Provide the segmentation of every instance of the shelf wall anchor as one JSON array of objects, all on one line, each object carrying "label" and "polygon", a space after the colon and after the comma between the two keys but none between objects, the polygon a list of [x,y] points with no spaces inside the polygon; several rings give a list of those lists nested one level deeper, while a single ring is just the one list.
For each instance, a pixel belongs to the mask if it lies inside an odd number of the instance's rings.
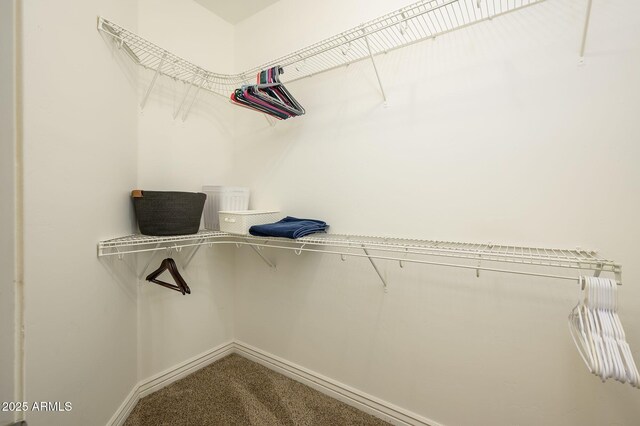
[{"label": "shelf wall anchor", "polygon": [[159,74],[160,74],[167,54],[165,53],[162,57],[150,84],[147,90],[142,102],[141,103],[141,109],[144,109],[145,106],[152,89],[155,84],[156,81]]}]

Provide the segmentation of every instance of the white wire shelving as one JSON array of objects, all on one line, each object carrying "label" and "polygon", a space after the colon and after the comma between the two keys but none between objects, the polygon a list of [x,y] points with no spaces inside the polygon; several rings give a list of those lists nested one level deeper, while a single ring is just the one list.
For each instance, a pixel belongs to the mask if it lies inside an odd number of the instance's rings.
[{"label": "white wire shelving", "polygon": [[[200,88],[226,98],[242,84],[252,84],[258,71],[280,65],[284,70],[282,81],[287,83],[366,59],[371,59],[385,101],[386,95],[375,62],[375,56],[487,20],[539,3],[545,0],[422,0],[328,38],[312,45],[237,74],[226,74],[213,72],[191,62],[102,17],[98,17],[98,30],[107,35],[136,63],[156,72],[142,102],[144,106],[158,75],[163,75],[188,84],[179,113],[182,109],[192,87],[196,90],[192,96],[191,105]],[[184,109],[183,120],[188,113],[190,106]]]},{"label": "white wire shelving", "polygon": [[[614,274],[616,281],[621,285],[621,265],[600,256],[597,252],[588,250],[527,247],[486,243],[470,243],[331,234],[317,234],[293,240],[282,238],[268,238],[234,235],[216,231],[201,231],[197,234],[174,237],[151,237],[136,234],[98,242],[98,256],[117,256],[121,258],[127,254],[165,250],[178,252],[185,248],[191,248],[184,263],[185,268],[201,246],[226,245],[249,246],[271,267],[276,267],[264,254],[265,249],[289,250],[298,255],[304,252],[312,252],[339,255],[344,261],[346,257],[359,257],[368,259],[386,288],[386,279],[374,260],[398,262],[401,268],[406,263],[424,264],[475,270],[479,276],[479,271],[488,271],[576,281],[584,272],[591,271],[598,277],[603,271]],[[566,270],[575,270],[575,274],[569,274]]]}]

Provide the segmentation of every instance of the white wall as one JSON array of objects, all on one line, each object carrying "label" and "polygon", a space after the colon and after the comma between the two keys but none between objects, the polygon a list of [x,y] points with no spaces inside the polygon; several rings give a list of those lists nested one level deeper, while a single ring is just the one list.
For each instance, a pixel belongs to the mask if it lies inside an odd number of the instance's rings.
[{"label": "white wall", "polygon": [[[0,258],[0,343],[0,401],[14,401],[14,367],[15,335],[14,331],[15,309],[14,305],[15,297],[15,181],[16,113],[15,96],[16,38],[15,1],[1,1],[0,6],[0,59],[0,73],[3,77],[0,81],[0,191],[3,201],[0,205]],[[7,424],[14,420],[13,413],[0,411],[0,424]]]},{"label": "white wall", "polygon": [[[143,111],[138,113],[138,185],[141,189],[160,190],[200,191],[203,184],[232,184],[228,177],[232,169],[232,130],[233,110],[225,98],[203,91],[200,92],[186,120],[182,121],[182,113],[174,120],[174,112],[181,106],[185,85],[163,77],[158,79]],[[192,291],[191,295],[185,296],[142,281],[139,285],[139,379],[147,378],[221,344],[233,340],[233,252],[229,250],[203,248],[186,270],[179,266]],[[195,2],[174,0],[160,2],[149,0],[139,1],[139,34],[182,57],[207,69],[219,72],[231,72],[233,65],[233,27]],[[138,88],[139,100],[144,96],[153,73],[143,70]],[[166,254],[161,252],[153,260],[148,272],[154,271]],[[170,255],[179,260],[185,258],[186,253]],[[139,265],[145,264],[148,258],[140,254]],[[192,89],[184,107],[189,104],[194,91]]]},{"label": "white wall", "polygon": [[[233,251],[202,249],[183,274],[192,288],[192,295],[184,297],[136,279],[129,268],[140,271],[149,257],[128,257],[124,263],[112,258],[96,259],[96,241],[135,232],[129,192],[133,188],[198,191],[203,184],[227,184],[232,160],[231,139],[233,112],[226,99],[201,92],[185,122],[171,119],[181,100],[183,85],[160,77],[143,112],[138,106],[153,74],[141,70],[113,46],[111,40],[95,31],[96,16],[102,15],[207,68],[229,73],[233,65],[233,27],[193,2],[107,2],[98,0],[79,4],[24,2],[24,80],[26,271],[26,332],[27,398],[31,401],[69,401],[74,405],[71,413],[28,414],[29,424],[105,424],[137,382],[233,338]],[[162,258],[159,254],[148,269],[155,268]],[[182,261],[184,255],[171,255]]]},{"label": "white wall", "polygon": [[[240,183],[251,186],[254,208],[280,207],[287,214],[328,220],[332,232],[548,246],[595,248],[624,265],[620,312],[635,356],[640,360],[640,277],[638,237],[640,126],[636,116],[640,108],[640,46],[639,5],[623,0],[595,2],[584,67],[577,64],[585,4],[564,0],[554,0],[377,58],[390,106],[384,109],[372,67],[366,61],[288,85],[308,115],[269,127],[261,115],[237,108],[235,172]],[[602,384],[585,369],[567,331],[567,315],[578,300],[578,287],[567,282],[483,273],[478,280],[471,272],[416,265],[382,264],[391,286],[387,295],[367,261],[309,254],[271,253],[279,270],[265,274],[265,266],[248,251],[238,255],[235,338],[446,425],[634,425],[640,415],[640,392],[615,382]],[[237,26],[236,45],[238,68],[262,63],[401,5],[381,1],[309,2],[283,0]],[[271,25],[276,16],[296,16],[281,27]],[[267,32],[270,42],[255,50],[255,39]],[[255,57],[240,54],[254,49]]]},{"label": "white wall", "polygon": [[26,401],[71,401],[74,410],[67,413],[27,413],[29,425],[74,425],[105,424],[136,383],[136,288],[123,263],[100,262],[96,255],[96,241],[132,232],[129,193],[136,183],[137,153],[136,70],[96,29],[96,16],[103,15],[135,30],[138,10],[127,0],[102,0],[76,1],[23,1],[22,35],[23,39],[24,121],[25,273]]},{"label": "white wall", "polygon": [[[192,2],[66,1],[62,2],[24,1],[24,82],[26,330],[26,399],[73,402],[72,413],[29,414],[29,424],[105,424],[138,380],[146,378],[234,337],[446,425],[531,424],[568,425],[633,424],[639,414],[638,393],[617,383],[601,384],[586,372],[567,334],[566,316],[577,300],[577,288],[567,283],[483,273],[479,280],[467,272],[414,265],[382,265],[391,287],[386,295],[365,259],[342,262],[332,256],[271,253],[279,268],[270,272],[249,250],[203,249],[184,273],[194,293],[188,297],[136,280],[122,261],[95,259],[95,242],[134,231],[128,191],[133,188],[198,191],[202,184],[245,184],[252,187],[253,208],[281,207],[285,213],[327,219],[333,231],[455,240],[592,247],[625,265],[621,313],[632,348],[640,348],[637,251],[632,243],[640,233],[634,218],[640,203],[637,166],[640,51],[637,6],[621,0],[595,4],[585,67],[576,66],[583,5],[557,0],[378,58],[391,107],[383,109],[372,68],[364,62],[289,85],[309,115],[270,128],[261,115],[230,106],[226,99],[201,92],[186,122],[171,119],[181,100],[183,85],[160,77],[142,113],[138,106],[152,74],[137,68],[95,30],[95,15],[103,15],[203,67],[222,72],[243,69],[311,43],[403,5],[406,1],[319,2],[283,0],[234,28]],[[272,25],[277,16],[296,16],[285,25]],[[142,256],[130,266],[140,269],[148,258]],[[266,33],[270,42],[255,48]],[[597,202],[616,209],[591,208]],[[603,167],[597,175],[584,170]]]}]

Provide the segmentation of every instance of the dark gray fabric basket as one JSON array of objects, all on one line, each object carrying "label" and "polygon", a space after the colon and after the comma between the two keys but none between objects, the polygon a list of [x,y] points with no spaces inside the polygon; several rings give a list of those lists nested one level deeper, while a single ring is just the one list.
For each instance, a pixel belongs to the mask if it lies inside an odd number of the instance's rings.
[{"label": "dark gray fabric basket", "polygon": [[135,212],[140,232],[145,235],[156,236],[168,236],[194,234],[198,232],[201,218],[207,194],[201,193],[158,191],[135,191],[132,193]]}]

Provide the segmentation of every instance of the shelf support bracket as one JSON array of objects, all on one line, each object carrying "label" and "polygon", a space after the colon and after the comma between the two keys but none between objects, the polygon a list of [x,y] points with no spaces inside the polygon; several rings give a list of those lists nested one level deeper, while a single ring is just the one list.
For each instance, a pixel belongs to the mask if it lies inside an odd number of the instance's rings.
[{"label": "shelf support bracket", "polygon": [[194,83],[196,78],[198,75],[198,73],[194,73],[191,80],[188,85],[178,109],[175,113],[173,118],[176,119],[183,107],[189,93]]},{"label": "shelf support bracket", "polygon": [[[402,260],[400,260],[399,263],[400,268],[404,268],[404,264]],[[405,252],[404,257],[405,258],[407,257],[408,249],[409,248],[405,248]]]},{"label": "shelf support bracket", "polygon": [[259,251],[256,246],[252,245],[249,246],[254,250],[254,251],[270,268],[275,269],[276,269],[276,266]]},{"label": "shelf support bracket", "polygon": [[622,273],[621,268],[622,270],[621,266],[616,266],[614,270],[614,273],[615,279],[618,285],[622,285],[622,281],[621,274]]},{"label": "shelf support bracket", "polygon": [[603,267],[603,265],[601,264],[597,264],[594,273],[593,277],[599,277],[602,271]]},{"label": "shelf support bracket", "polygon": [[[142,280],[147,270],[156,256],[158,252],[159,251],[153,251],[152,255],[147,262],[141,271],[138,275],[138,280]],[[159,242],[155,247],[156,249],[160,248],[161,244]]]},{"label": "shelf support bracket", "polygon": [[141,103],[141,109],[144,109],[145,106],[152,89],[155,84],[156,81],[158,76],[161,72],[166,56],[166,52],[162,57],[157,69],[147,90],[142,102]]},{"label": "shelf support bracket", "polygon": [[592,6],[592,0],[588,0],[583,32],[579,54],[580,58],[580,63],[584,63],[584,55],[585,51],[588,32],[590,22],[590,18]]},{"label": "shelf support bracket", "polygon": [[124,254],[120,252],[120,251],[117,246],[116,248],[115,246],[115,251],[117,252],[117,256],[118,260],[124,263],[125,265],[134,276],[137,276],[137,272],[133,266],[128,263],[124,257]]},{"label": "shelf support bracket", "polygon": [[206,75],[203,74],[203,75],[194,95],[190,102],[189,106],[183,114],[182,119],[183,123],[185,121],[191,110],[199,92],[202,87],[207,79],[206,80]]},{"label": "shelf support bracket", "polygon": [[368,250],[367,249],[364,244],[361,246],[363,250],[375,271],[381,280],[382,281],[385,292],[387,291],[388,287],[387,288],[387,283],[377,266],[371,257]]},{"label": "shelf support bracket", "polygon": [[268,115],[267,114],[263,114],[266,120],[270,127],[274,127],[276,123],[275,124],[275,120]]},{"label": "shelf support bracket", "polygon": [[204,239],[200,239],[197,244],[198,244],[191,252],[188,256],[183,265],[183,269],[187,269],[188,266],[195,255],[203,244],[204,243]]},{"label": "shelf support bracket", "polygon": [[370,45],[366,32],[363,28],[363,34],[365,34],[364,38],[366,43],[367,48],[375,73],[384,101],[384,105],[387,106],[387,98],[378,70]]}]

